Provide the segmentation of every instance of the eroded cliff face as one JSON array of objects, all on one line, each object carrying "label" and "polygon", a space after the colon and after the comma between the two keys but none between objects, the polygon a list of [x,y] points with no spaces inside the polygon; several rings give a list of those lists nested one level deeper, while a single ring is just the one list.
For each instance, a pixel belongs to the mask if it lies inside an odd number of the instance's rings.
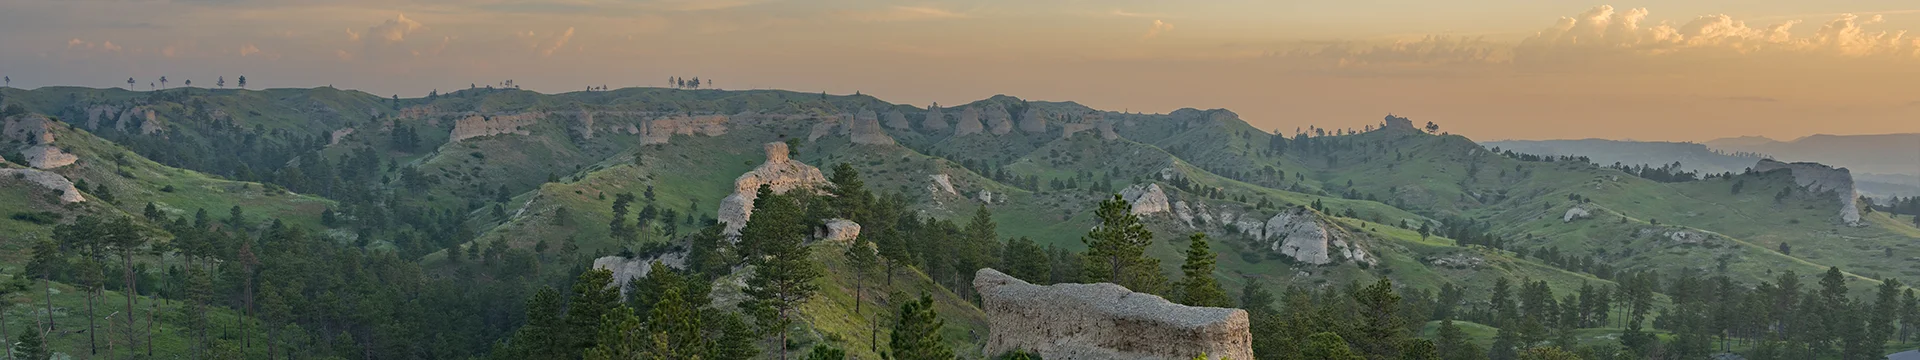
[{"label": "eroded cliff face", "polygon": [[1047,126],[1046,118],[1052,115],[1045,111],[1035,108],[1029,108],[1022,116],[1019,123],[1019,129],[1023,132],[1033,134],[1042,134],[1046,132]]},{"label": "eroded cliff face", "polygon": [[30,145],[51,144],[55,139],[53,132],[54,121],[43,116],[31,114],[11,117],[0,122],[0,134],[4,134],[5,140],[16,141]]},{"label": "eroded cliff face", "polygon": [[673,135],[687,135],[720,136],[726,134],[729,117],[725,115],[699,115],[697,116],[674,116],[648,121],[643,131],[642,143],[650,145],[668,143]]},{"label": "eroded cliff face", "polygon": [[862,110],[853,117],[853,121],[848,125],[851,142],[856,144],[877,145],[895,145],[894,139],[885,132],[881,125],[878,114],[870,110]]},{"label": "eroded cliff face", "polygon": [[55,173],[33,169],[0,169],[0,178],[17,179],[62,193],[59,197],[62,203],[76,203],[86,201],[79,191],[69,179]]},{"label": "eroded cliff face", "polygon": [[886,127],[898,130],[908,130],[912,128],[904,113],[898,110],[894,110],[884,114],[884,123]]},{"label": "eroded cliff face", "polygon": [[955,126],[955,132],[954,136],[962,136],[982,133],[985,127],[981,120],[981,112],[977,107],[967,106],[961,113]]},{"label": "eroded cliff face", "polygon": [[1003,107],[996,105],[991,105],[983,112],[986,119],[987,125],[993,135],[1005,135],[1009,133],[1013,130],[1014,126],[1011,114]]},{"label": "eroded cliff face", "polygon": [[787,155],[789,150],[785,143],[772,142],[764,145],[767,161],[755,169],[742,175],[736,179],[734,193],[723,200],[718,210],[717,219],[725,225],[725,233],[730,236],[739,234],[739,230],[744,227],[751,214],[753,205],[759,186],[766,185],[775,193],[784,193],[793,189],[810,188],[828,185],[827,180],[819,169],[800,162],[789,159]]},{"label": "eroded cliff face", "polygon": [[516,113],[512,114],[482,115],[470,115],[455,121],[454,127],[450,133],[449,142],[457,142],[466,139],[485,136],[510,134],[523,135],[529,135],[530,131],[523,128],[533,125],[546,115],[543,113]]},{"label": "eroded cliff face", "polygon": [[613,275],[614,283],[621,287],[621,292],[624,297],[631,291],[632,280],[647,277],[652,269],[652,263],[657,262],[674,269],[685,269],[685,253],[669,253],[653,257],[641,258],[627,258],[619,256],[606,256],[595,259],[591,265],[593,269],[610,271]]},{"label": "eroded cliff face", "polygon": [[1345,232],[1322,219],[1318,213],[1303,207],[1294,207],[1283,211],[1263,223],[1242,219],[1238,226],[1253,225],[1252,229],[1257,229],[1258,233],[1246,227],[1240,228],[1261,241],[1272,251],[1279,252],[1303,263],[1314,265],[1326,265],[1340,260],[1373,263],[1370,255]]},{"label": "eroded cliff face", "polygon": [[1791,172],[1797,184],[1806,190],[1815,193],[1833,192],[1840,202],[1840,207],[1837,212],[1841,223],[1850,226],[1863,226],[1860,215],[1854,182],[1849,170],[1845,168],[1836,168],[1816,163],[1806,162],[1786,163],[1763,158],[1753,167],[1753,171],[1762,173],[1785,169]]},{"label": "eroded cliff face", "polygon": [[922,127],[931,130],[944,130],[948,128],[948,124],[941,108],[936,104],[929,107],[922,122]]},{"label": "eroded cliff face", "polygon": [[39,169],[53,169],[73,164],[79,159],[77,155],[67,153],[51,144],[36,145],[20,151],[25,158],[29,166]]},{"label": "eroded cliff face", "polygon": [[1136,184],[1124,189],[1118,194],[1131,205],[1131,213],[1135,215],[1144,215],[1169,212],[1171,208],[1168,197],[1162,189],[1156,184]]},{"label": "eroded cliff face", "polygon": [[980,295],[990,328],[985,350],[987,354],[1000,354],[1017,350],[1031,352],[1049,360],[1116,359],[1190,360],[1204,353],[1211,359],[1252,359],[1250,327],[1247,313],[1241,309],[1194,307],[1175,304],[1155,295],[1133,292],[1116,284],[1058,284],[1047,286],[1034,285],[991,269],[981,269],[976,274],[973,285]]}]

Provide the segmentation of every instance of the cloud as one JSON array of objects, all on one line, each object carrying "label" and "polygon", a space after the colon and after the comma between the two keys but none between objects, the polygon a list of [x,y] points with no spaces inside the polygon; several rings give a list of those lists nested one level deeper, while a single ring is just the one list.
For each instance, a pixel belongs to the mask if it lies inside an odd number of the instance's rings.
[{"label": "cloud", "polygon": [[1158,19],[1157,19],[1152,22],[1151,26],[1145,36],[1150,38],[1158,35],[1163,32],[1172,30],[1175,27],[1171,24]]},{"label": "cloud", "polygon": [[241,47],[238,51],[239,55],[243,57],[258,53],[261,51],[253,44],[246,44]]},{"label": "cloud", "polygon": [[[365,34],[370,35],[389,43],[396,43],[404,41],[406,35],[426,28],[423,24],[407,18],[404,14],[400,14],[394,19],[390,19],[378,25],[368,28]],[[349,31],[350,37],[354,40],[360,40],[362,34],[355,34]]]},{"label": "cloud", "polygon": [[118,46],[114,44],[110,41],[104,41],[101,45],[102,51],[115,52],[123,50],[122,47]]},{"label": "cloud", "polygon": [[1516,59],[1522,62],[1547,62],[1591,60],[1595,58],[1641,55],[1670,56],[1689,54],[1727,55],[1788,54],[1849,57],[1891,56],[1916,57],[1920,42],[1907,37],[1904,31],[1871,31],[1865,27],[1883,22],[1879,14],[1865,18],[1852,14],[1843,14],[1827,22],[1809,37],[1796,37],[1790,30],[1801,22],[1793,20],[1762,26],[1753,26],[1727,15],[1704,15],[1682,24],[1667,23],[1645,24],[1648,9],[1637,8],[1620,11],[1603,4],[1571,17],[1563,17],[1552,26],[1528,37],[1515,47]]},{"label": "cloud", "polygon": [[1303,65],[1342,68],[1390,66],[1395,67],[1427,67],[1445,65],[1478,64],[1498,64],[1510,61],[1510,50],[1504,46],[1487,41],[1482,38],[1441,35],[1430,35],[1419,38],[1397,41],[1385,44],[1370,44],[1358,42],[1338,42],[1300,46],[1288,51],[1271,53],[1268,57]]},{"label": "cloud", "polygon": [[1141,18],[1161,17],[1162,15],[1145,13],[1136,13],[1118,9],[1114,9],[1107,13],[1106,15],[1118,17]]},{"label": "cloud", "polygon": [[852,11],[840,13],[842,17],[855,21],[870,22],[895,22],[966,18],[970,16],[966,14],[933,7],[898,6],[894,6],[886,9],[867,11]]},{"label": "cloud", "polygon": [[575,32],[574,27],[569,27],[563,32],[547,40],[543,41],[544,45],[540,46],[539,53],[542,57],[551,56],[554,52],[568,43]]}]

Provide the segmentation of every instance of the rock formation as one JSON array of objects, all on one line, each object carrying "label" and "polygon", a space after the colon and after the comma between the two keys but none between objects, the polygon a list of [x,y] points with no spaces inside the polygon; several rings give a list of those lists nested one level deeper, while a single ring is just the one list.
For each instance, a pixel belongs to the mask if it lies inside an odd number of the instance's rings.
[{"label": "rock formation", "polygon": [[1409,118],[1391,115],[1387,115],[1384,120],[1381,130],[1385,131],[1402,132],[1420,132],[1421,130],[1414,126],[1412,122]]},{"label": "rock formation", "polygon": [[1143,215],[1168,212],[1171,208],[1167,196],[1159,186],[1151,184],[1138,184],[1127,187],[1120,192],[1121,197],[1131,205],[1131,213],[1135,215]]},{"label": "rock formation", "polygon": [[330,140],[328,146],[336,145],[347,136],[353,134],[356,129],[349,127],[335,130],[330,133]]},{"label": "rock formation", "polygon": [[840,243],[847,243],[851,242],[859,236],[862,228],[859,224],[849,220],[836,218],[825,221],[823,228],[815,234],[816,238],[825,241]]},{"label": "rock formation", "polygon": [[808,138],[808,142],[816,141],[819,139],[833,134],[836,129],[841,130],[845,132],[846,128],[842,126],[844,116],[839,115],[822,118],[819,122],[812,124]]},{"label": "rock formation", "polygon": [[985,128],[981,121],[981,111],[972,105],[962,110],[955,128],[954,136],[962,136],[982,133]]},{"label": "rock formation", "polygon": [[1570,222],[1574,220],[1589,218],[1591,216],[1590,212],[1579,207],[1571,207],[1563,215],[1563,223]]},{"label": "rock formation", "polygon": [[853,121],[848,125],[851,141],[856,144],[877,145],[895,145],[894,139],[887,134],[881,125],[877,114],[870,110],[863,110],[854,116]]},{"label": "rock formation", "polygon": [[1849,170],[1845,168],[1835,168],[1816,163],[1807,162],[1785,163],[1768,159],[1762,159],[1753,168],[1753,172],[1764,173],[1784,169],[1791,172],[1796,183],[1806,190],[1814,193],[1833,192],[1840,202],[1841,206],[1838,210],[1840,221],[1849,226],[1862,226],[1857,200],[1858,196],[1856,192],[1854,182]]},{"label": "rock formation", "polygon": [[1009,133],[1013,130],[1014,126],[1010,113],[1003,107],[996,105],[988,107],[984,112],[986,119],[987,125],[993,135],[1005,135]]},{"label": "rock formation", "polygon": [[623,297],[630,292],[632,280],[647,277],[651,269],[651,263],[658,261],[672,269],[685,269],[685,253],[669,253],[660,256],[647,258],[627,258],[619,256],[606,256],[595,259],[592,264],[592,269],[612,271],[614,283],[621,287]]},{"label": "rock formation", "polygon": [[79,191],[70,180],[58,174],[35,169],[0,169],[0,178],[17,179],[40,185],[45,188],[57,191],[61,193],[59,197],[62,203],[76,203],[86,201]]},{"label": "rock formation", "polygon": [[50,144],[39,144],[21,151],[29,166],[40,169],[51,169],[66,166],[74,163],[78,160],[78,156],[65,152],[58,148]]},{"label": "rock formation", "polygon": [[787,156],[789,150],[786,144],[781,142],[771,142],[764,145],[767,161],[755,169],[736,178],[734,193],[723,200],[718,210],[717,219],[725,225],[725,233],[729,235],[738,235],[740,230],[751,216],[753,202],[757,197],[758,188],[763,185],[767,185],[776,193],[782,193],[799,188],[810,188],[828,184],[827,180],[819,169],[797,161],[790,160]]},{"label": "rock formation", "polygon": [[1250,327],[1246,311],[1238,309],[1183,306],[1150,294],[1137,293],[1112,283],[1034,285],[991,269],[980,269],[972,284],[980,295],[989,324],[986,354],[1000,354],[1017,350],[1031,352],[1049,360],[1118,359],[1190,360],[1204,353],[1211,359],[1252,359]]},{"label": "rock formation", "polygon": [[922,127],[931,130],[943,130],[948,128],[948,124],[942,110],[936,103],[929,107],[922,122]]},{"label": "rock formation", "polygon": [[1051,115],[1039,109],[1030,107],[1021,117],[1019,124],[1019,129],[1023,132],[1031,134],[1041,134],[1045,133],[1047,128],[1046,117]]},{"label": "rock formation", "polygon": [[725,115],[700,115],[698,116],[675,116],[652,120],[647,123],[643,131],[642,143],[650,145],[655,144],[667,144],[673,134],[692,136],[696,134],[707,136],[720,136],[726,134],[729,117]]},{"label": "rock formation", "polygon": [[1103,139],[1110,140],[1115,140],[1120,138],[1119,134],[1115,131],[1113,121],[1101,121],[1096,125]]},{"label": "rock formation", "polygon": [[898,110],[894,110],[885,114],[884,119],[884,123],[886,127],[898,130],[908,130],[912,128],[904,113]]},{"label": "rock formation", "polygon": [[1349,241],[1350,236],[1343,231],[1322,219],[1318,213],[1303,207],[1294,207],[1274,216],[1261,225],[1257,223],[1252,224],[1262,232],[1254,237],[1267,243],[1270,250],[1282,253],[1302,263],[1317,265],[1325,265],[1341,259],[1372,263],[1369,255],[1355,243]]},{"label": "rock formation", "polygon": [[930,176],[932,183],[930,186],[930,191],[935,193],[942,192],[952,195],[958,195],[956,190],[951,182],[950,177],[946,174],[935,174]]},{"label": "rock formation", "polygon": [[576,116],[574,130],[584,139],[591,140],[595,134],[594,121],[594,115],[591,111],[581,110]]},{"label": "rock formation", "polygon": [[491,115],[470,115],[455,121],[454,127],[450,135],[449,142],[455,142],[471,138],[494,135],[514,134],[521,135],[529,135],[530,131],[523,128],[534,124],[543,117],[544,113],[517,113],[513,114]]},{"label": "rock formation", "polygon": [[37,115],[25,115],[12,117],[0,122],[0,134],[4,134],[4,140],[17,141],[31,145],[54,143],[53,121],[43,116]]}]

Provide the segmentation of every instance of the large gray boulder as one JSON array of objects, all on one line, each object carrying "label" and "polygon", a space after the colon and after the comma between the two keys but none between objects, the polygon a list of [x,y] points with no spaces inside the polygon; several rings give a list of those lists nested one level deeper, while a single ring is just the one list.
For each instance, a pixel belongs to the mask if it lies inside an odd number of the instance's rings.
[{"label": "large gray boulder", "polygon": [[1112,359],[1190,360],[1204,353],[1210,359],[1252,359],[1250,327],[1247,312],[1239,309],[1183,306],[1150,294],[1137,293],[1112,283],[1034,285],[991,269],[980,269],[972,283],[980,295],[990,328],[985,350],[987,354],[996,355],[1017,350],[1031,352],[1049,360]]}]

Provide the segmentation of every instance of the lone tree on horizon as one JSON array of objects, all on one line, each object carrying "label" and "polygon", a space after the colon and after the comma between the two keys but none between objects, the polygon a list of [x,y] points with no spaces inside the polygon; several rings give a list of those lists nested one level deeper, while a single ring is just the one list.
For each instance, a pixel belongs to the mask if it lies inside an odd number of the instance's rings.
[{"label": "lone tree on horizon", "polygon": [[132,78],[130,77],[127,81],[128,85],[128,89],[131,91],[134,90],[134,86],[135,86],[137,82]]},{"label": "lone tree on horizon", "polygon": [[161,87],[164,88],[166,85],[168,81],[167,77],[163,76],[158,80]]},{"label": "lone tree on horizon", "polygon": [[220,76],[217,80],[217,86],[221,88],[224,88],[226,81],[224,78],[224,76]]},{"label": "lone tree on horizon", "polygon": [[243,75],[242,75],[237,78],[237,83],[238,87],[243,88],[243,89],[247,87],[247,78]]}]

